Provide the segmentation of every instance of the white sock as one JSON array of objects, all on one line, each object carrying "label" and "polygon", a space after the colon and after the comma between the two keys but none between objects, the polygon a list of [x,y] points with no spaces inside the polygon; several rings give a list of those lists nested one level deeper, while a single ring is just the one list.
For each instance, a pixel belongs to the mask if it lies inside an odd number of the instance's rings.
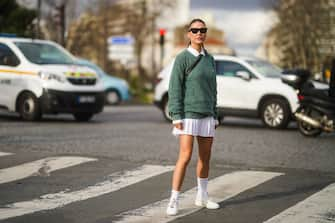
[{"label": "white sock", "polygon": [[208,178],[199,178],[198,176],[197,181],[198,186],[197,197],[200,199],[206,199],[207,197],[207,192]]},{"label": "white sock", "polygon": [[170,200],[174,199],[177,200],[179,199],[179,196],[180,192],[175,190],[172,190],[171,192],[171,196]]}]

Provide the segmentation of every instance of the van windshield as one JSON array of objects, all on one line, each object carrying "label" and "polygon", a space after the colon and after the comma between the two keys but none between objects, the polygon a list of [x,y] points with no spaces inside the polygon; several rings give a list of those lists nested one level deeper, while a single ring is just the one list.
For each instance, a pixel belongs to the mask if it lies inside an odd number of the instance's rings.
[{"label": "van windshield", "polygon": [[74,61],[70,55],[69,55],[60,48],[51,44],[45,43],[22,42],[21,42],[15,42],[15,44],[29,61],[36,64],[72,64],[75,62]]},{"label": "van windshield", "polygon": [[272,64],[265,61],[259,60],[248,60],[247,62],[253,67],[260,73],[266,77],[275,78],[280,78],[282,74],[282,70],[278,67]]}]

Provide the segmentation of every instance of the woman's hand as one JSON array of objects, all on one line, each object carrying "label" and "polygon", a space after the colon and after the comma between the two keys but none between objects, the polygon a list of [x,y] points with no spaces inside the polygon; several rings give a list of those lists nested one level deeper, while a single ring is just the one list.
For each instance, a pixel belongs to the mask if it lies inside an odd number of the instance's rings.
[{"label": "woman's hand", "polygon": [[219,121],[217,120],[215,120],[215,128],[216,130],[219,125]]},{"label": "woman's hand", "polygon": [[173,124],[175,128],[180,129],[178,130],[183,130],[183,123],[181,122],[179,123]]}]

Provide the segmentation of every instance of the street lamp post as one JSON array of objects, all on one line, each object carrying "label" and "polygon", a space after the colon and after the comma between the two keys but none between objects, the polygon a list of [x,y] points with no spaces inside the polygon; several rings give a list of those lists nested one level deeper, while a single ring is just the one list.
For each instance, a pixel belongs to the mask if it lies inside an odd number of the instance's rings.
[{"label": "street lamp post", "polygon": [[40,38],[40,26],[41,10],[41,0],[38,0],[37,3],[37,20],[36,33],[36,37],[39,38]]},{"label": "street lamp post", "polygon": [[335,97],[335,57],[332,61],[331,75],[329,85],[329,96],[334,97]]}]

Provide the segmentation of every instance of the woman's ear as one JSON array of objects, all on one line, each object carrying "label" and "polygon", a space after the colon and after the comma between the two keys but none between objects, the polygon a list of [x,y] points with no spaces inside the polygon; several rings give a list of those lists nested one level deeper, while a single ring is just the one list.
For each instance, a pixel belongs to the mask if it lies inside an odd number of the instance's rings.
[{"label": "woman's ear", "polygon": [[191,37],[191,32],[187,32],[187,37],[190,41],[191,39],[192,35]]}]

